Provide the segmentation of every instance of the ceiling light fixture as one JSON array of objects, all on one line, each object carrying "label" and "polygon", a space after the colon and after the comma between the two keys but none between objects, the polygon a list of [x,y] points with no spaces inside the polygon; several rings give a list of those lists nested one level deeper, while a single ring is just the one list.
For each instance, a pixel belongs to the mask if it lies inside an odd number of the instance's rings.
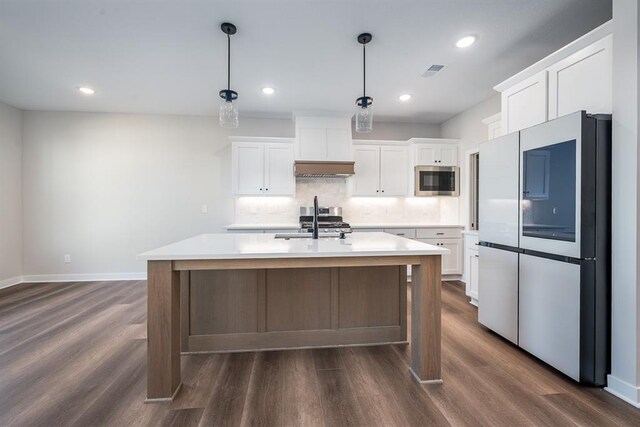
[{"label": "ceiling light fixture", "polygon": [[412,95],[410,94],[403,94],[398,97],[399,100],[404,102],[409,101],[412,97]]},{"label": "ceiling light fixture", "polygon": [[271,95],[275,93],[275,89],[271,87],[263,87],[262,90],[263,94],[267,95]]},{"label": "ceiling light fixture", "polygon": [[227,35],[228,43],[227,74],[228,72],[227,89],[220,90],[219,95],[222,99],[219,117],[221,127],[228,128],[237,128],[239,125],[238,110],[237,105],[232,102],[238,99],[238,93],[230,89],[230,36],[236,33],[236,26],[226,22],[221,25],[221,31]]},{"label": "ceiling light fixture", "polygon": [[464,48],[468,47],[472,45],[477,41],[477,37],[472,35],[468,36],[466,36],[462,38],[456,42],[456,47],[460,48]]},{"label": "ceiling light fixture", "polygon": [[356,124],[355,129],[357,133],[368,133],[372,131],[372,125],[373,113],[372,108],[373,98],[366,96],[366,46],[372,39],[372,35],[369,33],[363,33],[357,36],[357,41],[363,46],[363,96],[356,99],[357,108],[356,115]]},{"label": "ceiling light fixture", "polygon": [[78,89],[82,94],[87,95],[93,95],[95,92],[95,90],[91,88],[87,87],[79,87]]}]

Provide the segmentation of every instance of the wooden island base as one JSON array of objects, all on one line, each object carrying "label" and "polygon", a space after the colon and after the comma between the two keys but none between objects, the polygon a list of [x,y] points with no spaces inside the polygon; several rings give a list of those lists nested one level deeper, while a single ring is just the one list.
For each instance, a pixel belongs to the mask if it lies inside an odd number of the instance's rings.
[{"label": "wooden island base", "polygon": [[148,260],[148,347],[147,402],[171,401],[180,388],[180,352],[219,352],[394,343],[406,342],[406,265],[413,265],[412,296],[412,310],[411,371],[416,380],[423,382],[441,382],[440,359],[440,301],[441,255],[419,256],[260,259],[218,260]]},{"label": "wooden island base", "polygon": [[394,266],[372,267],[359,267],[200,271],[182,272],[181,279],[181,348],[182,353],[257,350],[361,344],[406,343],[406,267]]}]

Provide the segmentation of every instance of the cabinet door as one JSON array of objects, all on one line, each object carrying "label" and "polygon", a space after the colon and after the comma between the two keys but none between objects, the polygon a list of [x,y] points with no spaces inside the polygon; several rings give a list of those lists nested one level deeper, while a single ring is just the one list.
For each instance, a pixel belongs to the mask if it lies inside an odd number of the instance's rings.
[{"label": "cabinet door", "polygon": [[380,148],[376,146],[357,146],[354,150],[355,173],[352,178],[353,190],[353,195],[362,196],[376,196],[380,194]]},{"label": "cabinet door", "polygon": [[326,130],[327,160],[334,161],[346,161],[352,159],[351,150],[351,145],[350,130],[346,129],[340,129],[328,128]]},{"label": "cabinet door", "polygon": [[496,120],[498,121],[493,122],[488,125],[488,139],[491,140],[498,137],[502,136],[502,131],[501,120]]},{"label": "cabinet door", "polygon": [[439,151],[440,153],[438,165],[443,166],[458,166],[458,157],[457,153],[458,153],[457,147],[442,146]]},{"label": "cabinet door", "polygon": [[383,196],[406,196],[408,192],[408,180],[409,172],[408,149],[405,147],[380,147],[380,194]]},{"label": "cabinet door", "polygon": [[439,147],[436,145],[420,144],[422,145],[416,145],[416,150],[415,154],[416,160],[415,159],[416,165],[438,165],[438,158],[440,154],[439,151]]},{"label": "cabinet door", "polygon": [[547,71],[543,71],[502,92],[502,125],[505,130],[505,134],[511,133],[547,121]]},{"label": "cabinet door", "polygon": [[604,38],[549,67],[549,120],[582,110],[592,113],[605,113],[610,114],[612,110],[612,36],[610,35]]},{"label": "cabinet door", "polygon": [[327,140],[326,129],[322,128],[300,128],[298,131],[298,136],[299,152],[298,159],[303,160],[327,160]]},{"label": "cabinet door", "polygon": [[235,195],[259,195],[263,194],[264,184],[264,144],[258,143],[238,143],[233,145],[233,190]]},{"label": "cabinet door", "polygon": [[450,250],[450,253],[442,256],[442,275],[451,274],[462,274],[462,239],[444,239],[439,241],[440,246]]},{"label": "cabinet door", "polygon": [[469,264],[470,268],[468,274],[469,275],[468,280],[467,290],[467,295],[476,300],[478,300],[478,275],[479,255],[478,251],[469,251]]},{"label": "cabinet door", "polygon": [[293,171],[293,147],[289,144],[267,144],[265,147],[265,182],[264,193],[267,195],[294,195],[295,181]]}]

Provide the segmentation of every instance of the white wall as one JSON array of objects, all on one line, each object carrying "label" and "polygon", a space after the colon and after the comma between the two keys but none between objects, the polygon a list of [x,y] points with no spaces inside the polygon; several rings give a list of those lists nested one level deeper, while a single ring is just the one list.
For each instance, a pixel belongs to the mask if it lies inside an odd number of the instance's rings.
[{"label": "white wall", "polygon": [[369,133],[355,133],[355,122],[352,122],[352,135],[354,140],[400,140],[405,141],[413,137],[436,138],[440,137],[440,125],[434,124],[387,122],[377,121],[374,116],[373,130]]},{"label": "white wall", "polygon": [[640,311],[640,293],[638,288],[639,234],[638,204],[639,200],[638,141],[640,128],[639,109],[638,61],[640,52],[639,35],[640,11],[636,0],[613,0],[614,33],[613,38],[613,89],[612,228],[612,363],[607,390],[640,407]]},{"label": "white wall", "polygon": [[469,228],[469,185],[466,167],[467,167],[467,152],[473,149],[477,149],[479,143],[487,140],[488,131],[486,126],[482,120],[501,111],[501,101],[500,94],[496,94],[485,101],[476,105],[443,123],[441,126],[441,138],[455,138],[461,140],[459,162],[461,169],[460,208],[461,223]]},{"label": "white wall", "polygon": [[[24,183],[24,271],[25,276],[60,274],[123,274],[146,271],[144,263],[135,259],[136,254],[173,241],[201,233],[221,231],[223,225],[232,222],[233,206],[230,190],[230,158],[229,131],[220,128],[216,117],[105,114],[50,112],[24,112]],[[233,131],[234,135],[292,137],[294,133],[292,120],[243,118],[239,129]],[[72,263],[64,264],[64,254],[70,254]],[[207,204],[208,214],[201,214],[201,206]]]},{"label": "white wall", "polygon": [[0,287],[17,282],[22,272],[22,135],[22,111],[0,102]]}]

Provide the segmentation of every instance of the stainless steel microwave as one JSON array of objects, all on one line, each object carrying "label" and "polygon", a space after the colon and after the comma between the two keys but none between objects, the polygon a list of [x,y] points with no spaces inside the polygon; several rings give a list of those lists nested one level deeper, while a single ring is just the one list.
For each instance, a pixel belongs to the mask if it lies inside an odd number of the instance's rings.
[{"label": "stainless steel microwave", "polygon": [[459,196],[459,167],[439,166],[415,166],[415,196]]}]

